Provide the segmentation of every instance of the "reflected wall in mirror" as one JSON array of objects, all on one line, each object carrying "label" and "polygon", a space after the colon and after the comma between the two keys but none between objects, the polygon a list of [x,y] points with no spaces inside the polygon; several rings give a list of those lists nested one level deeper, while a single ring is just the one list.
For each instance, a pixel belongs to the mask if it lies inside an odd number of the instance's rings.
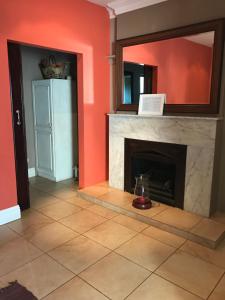
[{"label": "reflected wall in mirror", "polygon": [[170,30],[137,37],[116,41],[117,95],[118,110],[130,110],[137,111],[140,94],[153,93],[166,94],[167,98],[167,102],[165,108],[165,113],[200,113],[217,114],[219,111],[219,95],[221,78],[222,60],[224,41],[224,20],[222,19],[183,27]]},{"label": "reflected wall in mirror", "polygon": [[212,67],[214,31],[204,33],[180,38],[170,39],[163,41],[148,43],[126,47],[123,48],[124,90],[123,104],[138,104],[140,94],[145,93],[165,93],[167,96],[167,104],[210,104],[210,88]]},{"label": "reflected wall in mirror", "polygon": [[139,100],[140,94],[148,94],[152,93],[157,92],[156,86],[155,86],[154,82],[156,82],[157,76],[156,77],[157,72],[157,68],[153,66],[145,64],[140,63],[136,63],[130,59],[130,61],[124,61],[123,67],[124,71],[124,78],[123,83],[124,81],[123,93],[124,91],[123,102],[125,104],[138,104]]}]

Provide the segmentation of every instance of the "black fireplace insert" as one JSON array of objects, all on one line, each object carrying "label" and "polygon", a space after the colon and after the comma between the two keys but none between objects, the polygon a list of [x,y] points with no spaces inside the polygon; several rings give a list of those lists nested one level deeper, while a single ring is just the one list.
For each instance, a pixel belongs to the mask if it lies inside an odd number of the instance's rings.
[{"label": "black fireplace insert", "polygon": [[181,208],[183,208],[184,198],[185,179],[187,146],[185,145],[147,141],[131,139],[125,139],[125,168],[124,187],[125,191],[132,193],[134,192],[135,182],[135,178],[143,174],[145,181],[145,188],[147,195],[150,199],[158,201],[165,204]]}]

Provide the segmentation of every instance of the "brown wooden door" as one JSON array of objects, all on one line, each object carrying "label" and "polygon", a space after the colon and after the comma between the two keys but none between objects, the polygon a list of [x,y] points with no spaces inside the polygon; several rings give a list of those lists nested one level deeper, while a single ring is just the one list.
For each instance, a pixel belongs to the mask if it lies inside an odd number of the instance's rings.
[{"label": "brown wooden door", "polygon": [[27,157],[26,143],[25,124],[25,120],[23,100],[22,73],[22,63],[21,58],[20,45],[12,42],[8,42],[8,52],[9,66],[11,89],[12,111],[13,119],[14,137],[15,159],[16,170],[17,192],[18,204],[22,210],[26,209],[30,207],[29,190],[28,172]]}]

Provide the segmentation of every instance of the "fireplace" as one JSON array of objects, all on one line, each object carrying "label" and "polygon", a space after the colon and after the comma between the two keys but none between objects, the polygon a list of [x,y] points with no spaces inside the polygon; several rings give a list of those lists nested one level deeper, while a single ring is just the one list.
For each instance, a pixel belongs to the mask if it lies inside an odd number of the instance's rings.
[{"label": "fireplace", "polygon": [[[213,208],[212,204],[217,198],[216,190],[214,186],[213,173],[215,179],[218,170],[214,166],[216,150],[216,142],[217,130],[219,130],[220,118],[189,116],[146,116],[122,114],[109,114],[109,185],[113,188],[132,191],[131,182],[127,183],[130,179],[131,164],[129,156],[133,150],[127,150],[125,154],[125,139],[145,141],[158,143],[162,143],[163,147],[156,151],[165,156],[169,156],[175,162],[176,168],[176,182],[180,179],[181,185],[175,183],[175,190],[176,202],[182,199],[184,210],[198,214],[205,217],[209,217]],[[183,161],[183,169],[182,176],[179,175],[180,163],[175,161],[180,155],[178,149],[178,154],[173,155],[177,145],[186,145],[186,165]],[[163,150],[172,143],[172,153]],[[143,152],[155,151],[153,148],[148,148]],[[142,152],[142,149],[138,147],[134,152]],[[182,189],[181,197],[176,189]],[[174,206],[181,206],[175,202]],[[183,199],[183,187],[184,189],[184,202]],[[125,166],[125,155],[127,161]],[[185,187],[183,186],[185,180]]]},{"label": "fireplace", "polygon": [[133,194],[135,185],[135,177],[142,175],[144,175],[145,181],[145,188],[150,199],[173,206],[178,207],[183,209],[184,201],[185,178],[186,168],[186,162],[187,146],[175,144],[158,142],[147,141],[125,138],[124,185],[124,190]]}]

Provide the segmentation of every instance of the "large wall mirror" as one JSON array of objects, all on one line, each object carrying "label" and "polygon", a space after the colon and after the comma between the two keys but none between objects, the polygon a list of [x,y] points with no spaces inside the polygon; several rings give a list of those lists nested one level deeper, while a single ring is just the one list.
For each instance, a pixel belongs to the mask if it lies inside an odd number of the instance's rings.
[{"label": "large wall mirror", "polygon": [[166,98],[165,113],[178,113],[219,114],[219,96],[221,77],[222,62],[224,39],[224,20],[216,20],[157,33],[116,41],[117,95],[117,110],[126,110],[137,111],[140,95],[145,94],[166,93]]}]

